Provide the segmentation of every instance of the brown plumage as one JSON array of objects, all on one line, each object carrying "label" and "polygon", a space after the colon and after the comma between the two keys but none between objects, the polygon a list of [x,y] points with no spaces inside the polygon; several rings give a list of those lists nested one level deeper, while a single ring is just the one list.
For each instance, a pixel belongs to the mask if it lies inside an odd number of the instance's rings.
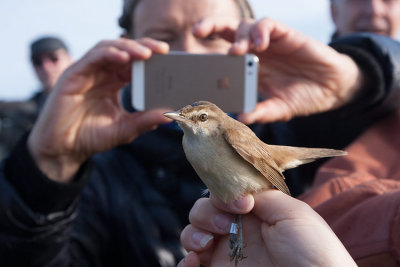
[{"label": "brown plumage", "polygon": [[[177,121],[184,131],[183,142],[183,147],[187,158],[199,176],[213,195],[227,203],[235,200],[248,193],[255,193],[265,189],[275,187],[290,196],[289,190],[284,180],[283,171],[320,158],[345,155],[346,152],[338,150],[318,148],[309,148],[269,145],[263,142],[245,125],[231,118],[215,105],[205,101],[200,101],[184,107],[178,111],[165,113],[164,115]],[[239,215],[233,224],[235,231],[231,232],[230,244],[231,250],[230,256],[231,260],[235,259],[235,265],[244,258],[242,251],[243,245],[241,230],[241,219]]]},{"label": "brown plumage", "polygon": [[200,101],[184,107],[178,111],[164,114],[170,118],[176,120],[184,131],[183,146],[187,158],[210,191],[225,202],[232,201],[247,193],[254,193],[273,186],[285,193],[290,194],[284,180],[283,171],[314,160],[319,158],[346,155],[346,152],[338,150],[318,148],[307,148],[269,145],[260,140],[246,125],[230,117],[215,105],[206,101]]}]

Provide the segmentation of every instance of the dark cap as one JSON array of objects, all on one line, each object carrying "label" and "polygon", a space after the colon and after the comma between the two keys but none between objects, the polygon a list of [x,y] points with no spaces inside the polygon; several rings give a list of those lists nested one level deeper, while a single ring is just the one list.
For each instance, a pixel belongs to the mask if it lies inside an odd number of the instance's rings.
[{"label": "dark cap", "polygon": [[32,59],[41,54],[41,53],[50,52],[60,49],[64,49],[64,50],[68,51],[67,47],[64,42],[60,39],[55,37],[45,37],[36,40],[32,42],[30,46],[31,54],[31,59]]}]

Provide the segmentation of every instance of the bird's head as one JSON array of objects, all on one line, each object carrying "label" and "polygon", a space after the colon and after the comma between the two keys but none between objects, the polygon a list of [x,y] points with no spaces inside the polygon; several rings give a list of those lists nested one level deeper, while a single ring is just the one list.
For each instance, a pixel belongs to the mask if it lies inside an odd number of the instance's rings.
[{"label": "bird's head", "polygon": [[210,102],[206,101],[199,101],[184,107],[177,111],[164,113],[164,117],[165,116],[176,121],[180,126],[183,130],[185,134],[189,134],[209,136],[216,134],[220,131],[223,122],[226,114],[214,104]]}]

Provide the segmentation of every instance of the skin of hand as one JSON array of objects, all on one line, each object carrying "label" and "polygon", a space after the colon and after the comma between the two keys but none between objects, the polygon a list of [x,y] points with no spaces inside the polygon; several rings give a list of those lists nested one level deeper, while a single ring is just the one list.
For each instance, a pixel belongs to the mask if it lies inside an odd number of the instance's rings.
[{"label": "skin of hand", "polygon": [[246,245],[244,252],[247,257],[240,262],[241,266],[356,266],[354,261],[336,236],[324,220],[306,204],[277,190],[267,190],[253,196],[248,195],[230,204],[226,204],[213,197],[200,199],[196,202],[192,209],[189,217],[191,224],[184,229],[181,235],[181,241],[185,249],[191,252],[179,263],[180,267],[192,267],[201,265],[208,266],[229,266],[229,260],[227,256],[229,252],[228,242],[230,225],[233,220],[233,214],[248,214],[243,216],[244,236]]},{"label": "skin of hand", "polygon": [[360,89],[363,81],[362,73],[354,61],[348,56],[337,52],[332,48],[316,41],[280,23],[268,18],[257,21],[250,20],[239,22],[231,18],[208,17],[196,24],[193,30],[197,36],[202,37],[212,34],[218,34],[227,40],[233,43],[229,53],[235,55],[242,55],[246,53],[254,53],[260,58],[259,77],[259,91],[267,99],[257,104],[255,110],[250,113],[240,115],[239,120],[247,124],[256,122],[263,123],[278,121],[287,121],[295,117],[318,113],[341,107],[352,100]]},{"label": "skin of hand", "polygon": [[50,95],[41,114],[28,139],[28,148],[34,160],[43,173],[55,181],[66,183],[70,181],[83,162],[93,154],[105,151],[117,145],[129,142],[142,133],[155,128],[158,124],[170,121],[161,114],[166,110],[155,110],[130,114],[124,110],[120,102],[119,93],[120,89],[130,81],[131,64],[133,60],[143,60],[148,58],[154,53],[167,53],[169,48],[166,43],[146,38],[138,40],[119,39],[117,40],[100,42],[81,59],[74,64],[63,74]]}]

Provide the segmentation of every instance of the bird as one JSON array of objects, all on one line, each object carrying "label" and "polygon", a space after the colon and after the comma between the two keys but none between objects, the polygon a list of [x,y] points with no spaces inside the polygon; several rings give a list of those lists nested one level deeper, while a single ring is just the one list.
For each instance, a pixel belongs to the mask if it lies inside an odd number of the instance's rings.
[{"label": "bird", "polygon": [[[254,194],[263,190],[275,188],[290,196],[290,191],[285,182],[284,171],[315,160],[320,158],[346,155],[346,151],[323,148],[311,148],[273,145],[267,144],[260,140],[249,127],[231,117],[214,104],[207,101],[197,101],[176,111],[164,113],[165,116],[176,121],[183,131],[182,145],[187,159],[212,195],[226,203],[234,201],[247,194]],[[235,260],[235,265],[244,258],[243,253],[243,243],[241,221],[241,216],[237,215],[231,227],[230,246],[231,250],[230,261]]]}]

